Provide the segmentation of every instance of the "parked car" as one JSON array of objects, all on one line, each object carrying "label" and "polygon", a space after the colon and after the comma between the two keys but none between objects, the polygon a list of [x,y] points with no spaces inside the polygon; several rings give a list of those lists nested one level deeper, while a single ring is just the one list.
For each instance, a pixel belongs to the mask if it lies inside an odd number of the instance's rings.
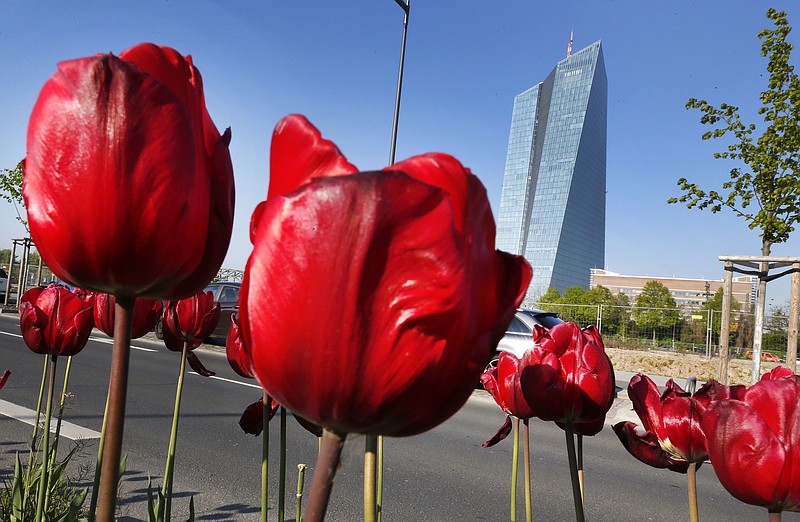
[{"label": "parked car", "polygon": [[533,344],[532,335],[534,325],[538,324],[546,328],[550,328],[557,324],[562,322],[557,313],[531,309],[518,309],[514,317],[508,327],[504,336],[498,344],[496,355],[492,363],[496,363],[496,357],[499,353],[504,351],[512,353],[518,357],[521,357],[525,351],[531,348]]},{"label": "parked car", "polygon": [[[785,361],[776,355],[770,352],[762,351],[761,356],[761,361],[780,363]],[[753,352],[749,349],[745,354],[747,359],[753,359]]]},{"label": "parked car", "polygon": [[[205,288],[204,292],[212,291],[215,303],[219,304],[221,309],[220,318],[218,324],[210,338],[225,339],[231,323],[231,317],[232,313],[238,312],[238,300],[241,282],[220,282],[212,283]],[[155,334],[157,338],[163,339],[161,319],[160,318],[154,329]]]},{"label": "parked car", "polygon": [[6,288],[8,280],[8,275],[6,271],[4,269],[0,268],[0,297],[4,296],[6,292]]}]

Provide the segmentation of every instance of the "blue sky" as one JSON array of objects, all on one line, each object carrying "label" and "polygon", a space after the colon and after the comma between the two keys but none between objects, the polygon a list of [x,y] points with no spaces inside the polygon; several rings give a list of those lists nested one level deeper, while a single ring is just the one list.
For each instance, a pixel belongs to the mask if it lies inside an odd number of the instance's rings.
[{"label": "blue sky", "polygon": [[[759,30],[772,26],[765,16],[768,5],[786,11],[795,30],[788,39],[800,45],[800,3],[789,1],[721,0],[660,2],[643,0],[555,2],[446,0],[412,1],[396,159],[431,151],[449,152],[476,173],[486,186],[496,216],[499,204],[513,96],[543,80],[565,53],[571,29],[576,51],[601,38],[608,76],[608,119],[606,269],[627,274],[705,278],[722,278],[720,255],[759,255],[759,235],[729,213],[712,214],[665,203],[668,197],[678,195],[676,180],[683,176],[708,188],[718,188],[734,165],[711,157],[724,144],[700,141],[699,113],[683,109],[690,96],[738,105],[748,121],[757,119],[758,93],[766,87],[766,60],[760,57]],[[362,170],[381,169],[388,160],[403,14],[394,0],[296,1],[255,1],[23,2],[0,0],[0,165],[11,168],[24,156],[27,119],[40,89],[60,61],[105,52],[116,53],[145,40],[191,54],[204,79],[208,110],[219,128],[232,127],[231,153],[235,170],[237,197],[234,235],[224,267],[243,268],[250,251],[247,229],[252,208],[267,195],[270,135],[276,123],[287,113],[303,113]],[[24,235],[12,206],[0,201],[0,248],[10,248],[11,238]],[[775,246],[773,255],[800,256],[800,231],[789,244]],[[772,282],[768,294],[778,305],[788,298],[787,284]],[[796,48],[793,64],[800,64]]]}]

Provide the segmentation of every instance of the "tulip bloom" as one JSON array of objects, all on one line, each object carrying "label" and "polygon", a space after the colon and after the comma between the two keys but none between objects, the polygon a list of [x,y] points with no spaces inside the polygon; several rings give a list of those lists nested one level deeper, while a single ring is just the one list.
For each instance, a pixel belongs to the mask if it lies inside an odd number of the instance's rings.
[{"label": "tulip bloom", "polygon": [[165,346],[172,351],[182,352],[185,344],[187,351],[187,360],[194,371],[202,376],[212,376],[216,374],[208,370],[203,366],[199,359],[192,351],[202,344],[203,340],[212,334],[219,320],[220,314],[220,306],[214,302],[213,293],[209,292],[200,292],[188,298],[177,301],[169,301],[164,309],[162,317],[163,333]]},{"label": "tulip bloom", "polygon": [[[486,369],[481,376],[481,382],[486,390],[491,394],[495,401],[503,411],[520,419],[528,419],[534,416],[535,412],[526,400],[522,392],[520,380],[522,366],[521,360],[511,353],[503,352],[499,356],[497,366]],[[511,421],[508,416],[496,435],[482,445],[489,448],[507,437],[511,429]]]},{"label": "tulip bloom", "polygon": [[169,330],[178,339],[191,342],[195,347],[212,334],[219,320],[220,314],[220,306],[214,302],[213,293],[209,292],[200,292],[190,297],[176,301],[172,300],[168,302],[163,314],[162,321],[165,330]]},{"label": "tulip bloom", "polygon": [[226,338],[226,355],[231,368],[239,375],[246,378],[254,378],[252,370],[252,365],[248,354],[244,348],[240,330],[238,314],[235,313],[231,315],[231,323]]},{"label": "tulip bloom", "polygon": [[23,294],[19,310],[20,318],[20,326],[25,343],[33,352],[53,356],[71,356],[80,352],[86,344],[93,327],[92,307],[65,287],[51,284],[47,287],[32,288]]},{"label": "tulip bloom", "polygon": [[58,277],[80,287],[121,296],[167,299],[187,297],[205,286],[217,272],[226,253],[232,229],[234,192],[232,168],[228,148],[231,133],[219,134],[205,107],[202,78],[190,59],[169,48],[141,43],[118,56],[103,54],[62,62],[43,88],[32,111],[27,134],[27,155],[24,165],[23,195],[27,209],[31,235],[44,261]]},{"label": "tulip bloom", "polygon": [[724,487],[736,498],[746,503],[766,507],[772,514],[784,511],[800,511],[800,432],[797,428],[800,423],[800,383],[796,379],[783,377],[763,379],[743,391],[739,397],[717,401],[706,411],[701,421],[701,427],[706,437],[708,454],[717,476]]},{"label": "tulip bloom", "polygon": [[606,415],[613,403],[615,387],[615,379],[612,365],[605,352],[601,337],[593,325],[582,330],[574,323],[566,322],[555,325],[549,330],[537,325],[534,329],[534,347],[523,355],[521,384],[524,397],[542,420],[555,421],[561,428],[570,423],[577,434],[594,435],[602,429]]},{"label": "tulip bloom", "polygon": [[[131,338],[140,338],[152,330],[163,312],[163,303],[159,300],[154,300],[143,298],[138,298],[135,303],[133,313]],[[112,295],[98,292],[94,297],[95,301],[94,314],[95,325],[108,336],[113,337],[114,331],[115,303],[117,299]]]},{"label": "tulip bloom", "polygon": [[444,154],[424,154],[396,164],[381,172],[360,172],[302,116],[284,117],[273,134],[268,199],[255,210],[250,230],[255,249],[247,263],[241,297],[241,325],[256,377],[268,393],[289,409],[339,434],[355,432],[373,435],[407,436],[426,431],[447,419],[465,403],[526,290],[532,272],[524,259],[494,250],[495,226],[485,191],[478,179],[455,159]]},{"label": "tulip bloom", "polygon": [[712,380],[706,383],[693,395],[685,391],[671,379],[667,382],[665,392],[661,393],[655,383],[644,374],[637,374],[631,380],[628,387],[629,397],[645,431],[641,434],[636,432],[636,424],[632,422],[621,422],[613,426],[615,432],[629,453],[644,463],[657,468],[665,468],[682,473],[686,473],[691,462],[699,467],[706,458],[705,438],[700,427],[700,419],[713,401],[735,396],[743,390],[743,386],[728,387]]}]

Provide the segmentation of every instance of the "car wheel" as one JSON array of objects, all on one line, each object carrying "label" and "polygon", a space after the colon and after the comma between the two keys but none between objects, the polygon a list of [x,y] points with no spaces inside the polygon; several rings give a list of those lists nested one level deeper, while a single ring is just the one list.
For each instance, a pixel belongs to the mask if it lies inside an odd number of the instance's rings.
[{"label": "car wheel", "polygon": [[163,340],[163,332],[162,319],[159,317],[154,327],[154,332],[157,339]]}]

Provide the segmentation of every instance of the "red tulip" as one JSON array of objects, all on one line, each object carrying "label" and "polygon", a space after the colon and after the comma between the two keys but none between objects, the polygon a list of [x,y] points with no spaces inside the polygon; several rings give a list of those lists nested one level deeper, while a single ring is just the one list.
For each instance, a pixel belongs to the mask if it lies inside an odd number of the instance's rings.
[{"label": "red tulip", "polygon": [[190,60],[173,49],[143,43],[116,56],[105,54],[62,62],[41,91],[29,121],[23,188],[31,234],[44,261],[58,277],[80,287],[121,296],[161,298],[182,298],[204,287],[216,273],[227,251],[232,226],[234,190],[232,168],[228,150],[229,130],[221,137],[206,110],[201,76]]},{"label": "red tulip", "polygon": [[226,338],[226,355],[229,363],[233,370],[239,375],[246,378],[254,378],[252,370],[252,365],[248,354],[244,348],[239,325],[238,313],[231,314],[231,323]]},{"label": "red tulip", "polygon": [[172,300],[168,302],[163,314],[162,323],[165,330],[169,329],[172,334],[184,341],[202,341],[211,335],[216,327],[220,316],[220,306],[214,302],[213,292],[200,292],[190,297],[176,301]]},{"label": "red tulip", "polygon": [[[143,298],[137,298],[135,303],[133,312],[131,338],[140,338],[152,330],[163,312],[163,301]],[[95,301],[94,314],[95,325],[107,335],[113,337],[114,331],[115,303],[117,299],[112,295],[98,292],[94,297]]]},{"label": "red tulip", "polygon": [[213,292],[200,292],[191,297],[175,301],[168,301],[162,316],[162,330],[165,346],[172,351],[181,352],[186,342],[188,351],[187,360],[194,371],[202,376],[212,376],[216,374],[206,369],[195,354],[191,351],[201,345],[204,340],[212,334],[219,320],[220,314],[220,305],[214,303]]},{"label": "red tulip", "polygon": [[486,193],[479,180],[452,157],[442,154],[420,155],[379,172],[359,172],[304,117],[294,115],[279,122],[272,139],[269,198],[255,210],[250,230],[255,247],[246,267],[242,291],[241,328],[257,379],[272,397],[292,411],[338,433],[356,432],[397,436],[413,435],[434,427],[452,415],[466,401],[523,296],[532,272],[524,259],[494,250],[495,228]]},{"label": "red tulip", "polygon": [[708,455],[721,484],[736,498],[746,503],[766,507],[770,512],[791,511],[800,511],[800,403],[800,384],[796,379],[786,378],[767,379],[760,381],[743,391],[739,399],[718,400],[703,415],[701,426],[706,437]]},{"label": "red tulip", "polygon": [[80,352],[86,344],[93,327],[92,310],[83,300],[65,287],[51,284],[47,287],[36,287],[23,293],[19,310],[20,318],[20,326],[24,340],[30,349],[36,353],[54,356],[71,356]]},{"label": "red tulip", "polygon": [[594,435],[602,429],[606,415],[613,403],[615,388],[615,379],[612,365],[604,350],[602,339],[593,325],[582,330],[573,322],[558,323],[549,330],[537,325],[534,330],[534,348],[525,353],[522,360],[521,386],[524,397],[541,419],[555,422],[562,427],[571,423],[576,434]]},{"label": "red tulip", "polygon": [[796,375],[792,370],[787,367],[777,366],[770,371],[765,373],[761,376],[760,380],[773,380],[777,379],[786,378],[797,380],[800,380],[800,376]]},{"label": "red tulip", "polygon": [[[524,397],[520,383],[521,369],[521,360],[511,353],[503,351],[499,356],[497,366],[486,369],[481,376],[481,382],[486,390],[490,392],[495,401],[505,413],[523,419],[534,417],[535,413]],[[511,431],[511,419],[507,417],[504,423],[495,436],[482,445],[486,447],[490,447],[506,438]]]},{"label": "red tulip", "polygon": [[685,391],[671,379],[666,383],[666,389],[662,394],[655,383],[644,374],[637,374],[632,378],[628,387],[628,392],[634,408],[642,423],[644,433],[640,434],[636,432],[636,424],[632,422],[620,422],[612,427],[624,446],[634,457],[651,466],[658,468],[665,468],[682,473],[686,473],[690,463],[695,462],[698,468],[706,458],[705,438],[700,428],[700,419],[713,401],[737,395],[743,390],[742,386],[729,387],[712,380],[706,383],[693,395]]}]

